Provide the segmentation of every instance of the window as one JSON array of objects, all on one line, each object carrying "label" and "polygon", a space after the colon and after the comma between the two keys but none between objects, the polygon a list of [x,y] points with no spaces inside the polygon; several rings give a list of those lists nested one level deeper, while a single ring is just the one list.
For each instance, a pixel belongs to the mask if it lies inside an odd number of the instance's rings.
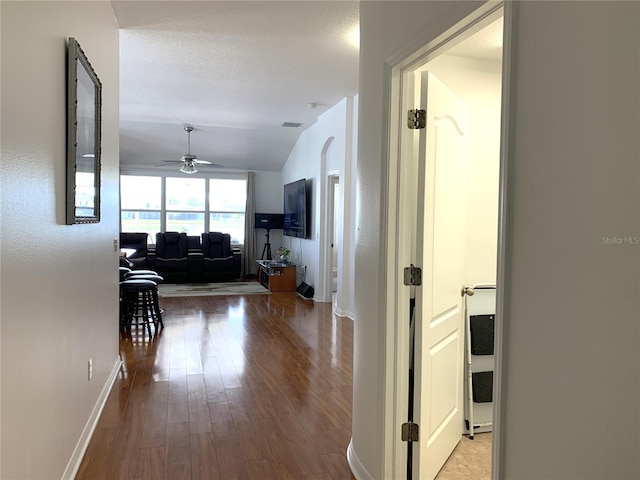
[{"label": "window", "polygon": [[226,179],[209,179],[209,230],[225,232],[230,234],[232,244],[244,244],[244,231],[246,196],[246,180]]},{"label": "window", "polygon": [[168,177],[166,181],[166,226],[165,231],[176,231],[198,236],[205,231],[205,179],[201,178],[182,177],[176,178]]},{"label": "window", "polygon": [[135,176],[121,176],[120,182],[121,192],[121,231],[126,232],[144,232],[148,233],[153,242],[156,232],[161,231],[161,177]]},{"label": "window", "polygon": [[89,173],[77,171],[76,176],[75,214],[80,217],[85,216],[89,217],[95,215],[94,200],[96,197],[94,180],[96,176],[92,173]]},{"label": "window", "polygon": [[196,236],[208,231],[220,231],[231,234],[231,244],[240,245],[244,243],[244,227],[246,196],[246,179],[209,179],[188,177],[173,177],[121,175],[121,230],[129,232],[145,232],[149,234],[151,241],[155,241],[155,233],[162,231],[177,231]]}]

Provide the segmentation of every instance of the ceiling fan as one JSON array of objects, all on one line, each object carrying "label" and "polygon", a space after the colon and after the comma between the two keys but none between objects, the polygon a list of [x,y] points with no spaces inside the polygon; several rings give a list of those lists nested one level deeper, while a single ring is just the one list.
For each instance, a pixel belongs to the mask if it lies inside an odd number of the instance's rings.
[{"label": "ceiling fan", "polygon": [[185,125],[183,129],[187,132],[188,138],[188,145],[187,154],[183,155],[179,160],[165,160],[164,163],[183,163],[179,170],[179,171],[186,174],[192,174],[198,171],[196,167],[198,165],[205,165],[217,168],[222,168],[223,166],[204,160],[199,160],[195,154],[191,154],[190,149],[190,138],[191,132],[195,129],[190,125]]}]

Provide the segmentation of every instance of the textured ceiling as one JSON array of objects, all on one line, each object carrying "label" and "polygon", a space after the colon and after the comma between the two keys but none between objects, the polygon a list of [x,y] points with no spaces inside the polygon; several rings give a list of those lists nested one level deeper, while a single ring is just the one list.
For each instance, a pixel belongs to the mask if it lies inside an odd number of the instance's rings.
[{"label": "textured ceiling", "polygon": [[[201,159],[224,165],[228,169],[280,171],[300,133],[315,122],[318,116],[346,96],[356,94],[358,87],[358,48],[357,43],[358,3],[348,1],[226,1],[112,1],[112,6],[120,28],[120,161],[123,168],[178,169],[179,165],[159,167],[164,160],[177,160],[187,152],[187,135],[183,129],[185,124],[192,125],[191,152]],[[303,123],[299,128],[281,127],[284,122]],[[308,108],[309,103],[319,104],[316,108]]]}]

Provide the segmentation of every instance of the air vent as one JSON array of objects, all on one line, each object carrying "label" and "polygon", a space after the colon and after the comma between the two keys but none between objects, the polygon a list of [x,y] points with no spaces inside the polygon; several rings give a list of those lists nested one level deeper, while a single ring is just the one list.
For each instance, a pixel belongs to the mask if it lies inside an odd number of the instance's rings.
[{"label": "air vent", "polygon": [[303,123],[291,122],[285,122],[281,125],[284,127],[288,127],[297,128],[301,126],[302,124]]}]

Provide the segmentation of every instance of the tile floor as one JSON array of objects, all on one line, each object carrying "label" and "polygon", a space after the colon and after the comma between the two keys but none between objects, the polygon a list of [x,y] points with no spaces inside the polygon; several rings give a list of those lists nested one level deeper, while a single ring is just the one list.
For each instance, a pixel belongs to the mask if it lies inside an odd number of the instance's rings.
[{"label": "tile floor", "polygon": [[470,440],[467,436],[463,436],[460,442],[450,457],[437,476],[436,480],[491,480],[491,459],[492,437],[492,433],[481,433],[474,436],[474,440]]}]

